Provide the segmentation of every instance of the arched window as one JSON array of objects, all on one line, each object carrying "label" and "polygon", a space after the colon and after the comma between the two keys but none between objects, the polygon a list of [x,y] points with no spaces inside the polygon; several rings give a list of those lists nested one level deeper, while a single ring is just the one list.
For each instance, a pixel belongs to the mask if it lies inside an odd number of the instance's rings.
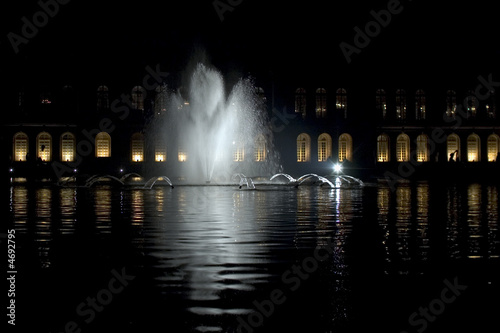
[{"label": "arched window", "polygon": [[168,97],[168,89],[166,84],[163,84],[156,87],[155,92],[156,92],[154,106],[155,115],[159,115],[165,113],[167,109]]},{"label": "arched window", "polygon": [[310,160],[310,148],[311,140],[309,135],[305,133],[301,133],[297,138],[297,162],[309,162]]},{"label": "arched window", "polygon": [[327,105],[327,99],[326,90],[323,88],[318,88],[316,91],[316,117],[319,118],[324,118],[326,117]]},{"label": "arched window", "polygon": [[306,116],[306,92],[304,88],[297,88],[295,92],[295,112],[301,114],[303,118]]},{"label": "arched window", "polygon": [[47,162],[51,161],[52,141],[51,135],[50,134],[46,132],[41,132],[37,137],[37,158],[43,160],[41,161]]},{"label": "arched window", "polygon": [[140,86],[135,86],[132,90],[132,107],[135,109],[140,110],[144,110],[145,90]]},{"label": "arched window", "polygon": [[141,133],[134,133],[131,138],[131,156],[132,162],[143,162],[144,160],[144,135]]},{"label": "arched window", "polygon": [[448,161],[452,162],[455,161],[459,161],[460,159],[460,139],[458,135],[453,133],[453,134],[448,135],[447,140],[447,147]]},{"label": "arched window", "polygon": [[107,86],[103,85],[102,85],[98,87],[97,92],[97,108],[100,109],[108,109],[109,107],[109,90]]},{"label": "arched window", "polygon": [[330,135],[326,133],[322,133],[318,138],[318,161],[321,162],[327,161],[331,156],[332,154],[332,139]]},{"label": "arched window", "polygon": [[75,157],[76,146],[76,142],[75,137],[72,133],[68,132],[61,134],[60,143],[61,161],[68,162],[73,162]]},{"label": "arched window", "polygon": [[398,136],[396,142],[396,148],[397,160],[398,162],[402,162],[409,161],[410,141],[409,136],[403,133],[399,135]]},{"label": "arched window", "polygon": [[339,154],[338,159],[339,157],[339,162],[341,162],[345,160],[352,161],[352,138],[350,134],[345,133],[340,135],[339,140]]},{"label": "arched window", "polygon": [[480,139],[478,135],[476,134],[472,134],[468,136],[467,141],[467,158],[468,162],[479,162],[480,160]]},{"label": "arched window", "polygon": [[488,138],[487,145],[487,149],[488,161],[491,162],[495,162],[499,156],[500,148],[500,138],[499,136],[495,134],[491,134]]},{"label": "arched window", "polygon": [[398,89],[396,92],[396,118],[400,120],[405,120],[406,118],[406,92],[402,89]]},{"label": "arched window", "polygon": [[179,146],[178,149],[178,160],[179,162],[183,162],[187,161],[187,152],[183,146]]},{"label": "arched window", "polygon": [[347,118],[347,93],[346,89],[342,88],[338,88],[336,92],[336,109],[342,111],[343,113],[343,117],[346,118]]},{"label": "arched window", "polygon": [[96,153],[96,157],[101,158],[111,157],[111,138],[109,134],[105,132],[101,132],[96,135],[95,140]]},{"label": "arched window", "polygon": [[476,117],[477,113],[477,109],[479,105],[478,99],[477,98],[472,90],[468,90],[467,96],[465,100],[467,108],[467,117],[472,117],[472,118]]},{"label": "arched window", "polygon": [[389,146],[389,138],[386,134],[382,134],[378,136],[377,141],[377,161],[380,162],[386,162],[390,161]]},{"label": "arched window", "polygon": [[490,96],[487,100],[487,103],[485,107],[486,109],[487,117],[490,119],[495,119],[496,117],[495,98],[494,91],[490,91]]},{"label": "arched window", "polygon": [[155,144],[155,161],[158,162],[165,162],[167,158],[167,154],[166,145],[161,139],[157,138],[156,137]]},{"label": "arched window", "polygon": [[425,162],[429,161],[429,140],[427,135],[423,134],[422,134],[417,137],[417,146],[416,157],[418,162]]},{"label": "arched window", "polygon": [[28,142],[28,136],[23,132],[19,132],[14,135],[13,140],[13,151],[14,161],[19,161],[23,162],[27,161],[28,147],[29,147]]},{"label": "arched window", "polygon": [[233,141],[233,161],[236,162],[240,162],[244,161],[245,150],[244,147],[243,143],[241,141],[237,140],[238,141]]},{"label": "arched window", "polygon": [[384,119],[386,118],[387,110],[386,94],[385,90],[381,89],[377,89],[376,94],[376,107],[379,112],[381,112],[382,118]]},{"label": "arched window", "polygon": [[416,120],[424,120],[426,117],[426,101],[425,92],[420,89],[416,91],[415,99],[416,115]]},{"label": "arched window", "polygon": [[453,90],[448,90],[446,94],[446,115],[451,118],[455,118],[456,112],[457,103],[456,102],[456,92]]},{"label": "arched window", "polygon": [[262,162],[266,160],[266,141],[263,135],[261,134],[256,138],[254,148],[254,160],[257,162]]}]

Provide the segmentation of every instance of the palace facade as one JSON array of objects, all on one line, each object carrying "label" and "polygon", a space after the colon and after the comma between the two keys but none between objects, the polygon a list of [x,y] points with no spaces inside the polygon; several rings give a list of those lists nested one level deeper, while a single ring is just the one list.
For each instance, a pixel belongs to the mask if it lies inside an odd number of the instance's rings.
[{"label": "palace facade", "polygon": [[[500,134],[500,122],[497,114],[498,106],[491,77],[482,77],[472,87],[427,88],[407,86],[395,87],[318,86],[304,85],[280,91],[256,88],[256,94],[261,97],[268,112],[268,121],[271,135],[256,137],[253,145],[235,147],[230,154],[236,170],[240,164],[243,170],[255,170],[272,156],[279,155],[281,171],[297,176],[307,173],[326,175],[333,173],[333,164],[342,163],[344,173],[360,177],[388,177],[407,178],[452,175],[457,178],[478,175],[496,176],[499,170]],[[168,92],[169,88],[165,83],[149,91],[139,85],[131,87],[123,93],[105,85],[100,84],[79,89],[68,85],[49,89],[22,90],[11,93],[7,120],[3,125],[2,143],[5,149],[10,177],[35,177],[55,180],[77,174],[106,174],[115,175],[134,172],[145,176],[166,175],[174,179],[182,177],[182,166],[190,161],[190,155],[174,137],[159,141],[157,131],[149,130],[160,122],[167,122]],[[189,100],[183,106],[189,113]]]}]

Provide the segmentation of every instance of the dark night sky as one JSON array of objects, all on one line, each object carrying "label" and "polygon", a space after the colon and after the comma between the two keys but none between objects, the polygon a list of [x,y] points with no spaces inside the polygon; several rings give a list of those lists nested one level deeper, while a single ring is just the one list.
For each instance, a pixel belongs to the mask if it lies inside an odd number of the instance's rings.
[{"label": "dark night sky", "polygon": [[252,0],[244,0],[230,12],[224,13],[224,21],[220,20],[213,6],[213,0],[163,2],[157,1],[121,2],[113,5],[94,0],[73,0],[59,8],[59,12],[25,45],[20,46],[20,52],[15,54],[7,37],[8,32],[20,33],[23,15],[30,18],[41,9],[35,0],[17,3],[2,13],[2,33],[0,45],[3,56],[2,76],[8,80],[65,81],[72,83],[114,80],[141,80],[146,65],[154,66],[159,63],[166,71],[177,72],[182,70],[198,50],[203,50],[212,63],[230,77],[250,73],[258,77],[274,77],[276,81],[303,80],[361,82],[389,82],[412,81],[425,83],[443,81],[469,80],[479,75],[497,71],[500,52],[498,13],[489,2],[481,0],[470,2],[435,2],[415,0],[401,0],[402,12],[393,16],[390,24],[381,31],[359,55],[354,54],[348,65],[338,45],[343,41],[353,45],[354,26],[362,28],[373,19],[369,11],[386,9],[389,1],[347,2],[310,0],[295,2]]}]

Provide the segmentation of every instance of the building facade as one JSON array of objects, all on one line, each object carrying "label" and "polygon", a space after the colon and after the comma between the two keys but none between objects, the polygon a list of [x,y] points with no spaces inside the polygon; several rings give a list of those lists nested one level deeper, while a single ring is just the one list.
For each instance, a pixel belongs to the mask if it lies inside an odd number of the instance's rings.
[{"label": "building facade", "polygon": [[[236,169],[264,171],[260,167],[270,159],[279,156],[278,170],[297,176],[307,173],[330,175],[334,164],[341,164],[345,173],[364,178],[407,178],[449,175],[456,177],[467,177],[477,174],[495,178],[498,172],[500,145],[500,122],[497,114],[498,106],[494,89],[485,78],[475,87],[469,88],[374,87],[316,86],[303,86],[278,92],[256,88],[256,92],[267,109],[267,122],[272,135],[258,135],[251,145],[235,147],[229,154]],[[8,160],[10,177],[35,177],[55,180],[76,175],[137,173],[145,176],[168,175],[174,178],[182,178],[182,166],[190,162],[190,151],[184,151],[178,139],[158,130],[158,124],[168,122],[167,115],[169,86],[162,84],[149,91],[139,85],[126,89],[127,93],[121,93],[105,85],[96,85],[81,91],[70,86],[59,88],[14,92],[9,107],[12,111],[3,127],[2,142],[9,152]],[[280,105],[275,104],[275,94],[281,94]],[[189,113],[189,101],[185,101],[184,109]]]}]

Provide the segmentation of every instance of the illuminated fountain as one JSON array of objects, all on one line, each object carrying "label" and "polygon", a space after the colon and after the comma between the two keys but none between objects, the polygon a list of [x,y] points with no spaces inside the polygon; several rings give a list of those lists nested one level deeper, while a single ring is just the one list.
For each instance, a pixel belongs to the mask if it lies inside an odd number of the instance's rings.
[{"label": "illuminated fountain", "polygon": [[[262,98],[256,94],[256,90],[250,79],[242,79],[232,88],[227,96],[224,79],[219,71],[200,63],[195,68],[189,78],[187,89],[170,95],[168,99],[170,105],[166,112],[165,123],[160,124],[156,131],[164,131],[169,138],[161,138],[166,141],[174,139],[178,149],[177,153],[178,169],[176,173],[181,175],[189,183],[199,184],[232,182],[231,175],[243,172],[252,176],[267,171],[269,175],[276,171],[277,161],[269,152],[273,152],[272,145],[272,133],[266,119],[267,115]],[[264,161],[255,161],[254,154],[257,142],[261,142],[261,149],[266,155]]]},{"label": "illuminated fountain", "polygon": [[286,179],[284,184],[291,185],[297,187],[301,185],[311,185],[318,184],[321,186],[327,185],[330,188],[339,188],[357,186],[364,186],[364,182],[357,178],[348,175],[342,174],[342,168],[340,164],[335,164],[333,169],[335,174],[332,176],[322,176],[312,173],[306,174],[296,179],[290,175],[285,173],[278,173],[274,175],[270,178],[270,181],[274,181],[275,179],[282,178]]}]

